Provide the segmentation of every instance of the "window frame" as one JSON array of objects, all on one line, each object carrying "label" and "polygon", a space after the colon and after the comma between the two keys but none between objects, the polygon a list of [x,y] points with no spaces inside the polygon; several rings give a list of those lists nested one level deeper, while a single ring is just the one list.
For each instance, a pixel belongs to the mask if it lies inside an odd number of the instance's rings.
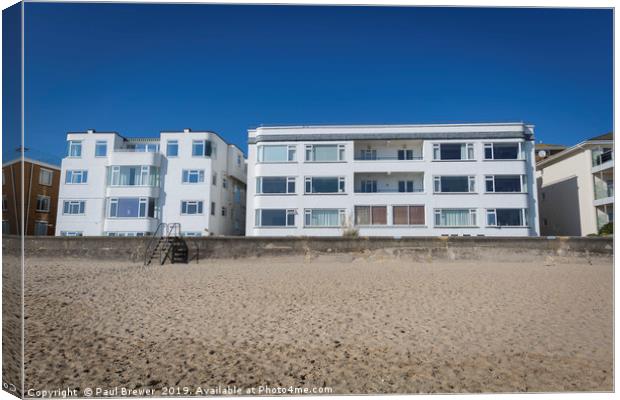
[{"label": "window frame", "polygon": [[[360,226],[364,227],[369,226],[389,226],[388,211],[388,205],[375,204],[377,205],[354,205],[354,213],[353,218],[354,226]],[[357,221],[358,220],[357,215],[357,208],[369,208],[368,212],[369,224],[358,224]],[[385,224],[377,224],[373,223],[374,219],[374,210],[380,208],[385,208]]]},{"label": "window frame", "polygon": [[[479,228],[478,220],[477,215],[477,208],[435,208],[433,213],[434,219],[433,217],[434,227],[439,228]],[[470,225],[441,225],[441,212],[445,210],[467,210],[469,213],[469,219]],[[437,217],[439,217],[439,224],[436,222],[438,221]]]},{"label": "window frame", "polygon": [[[107,141],[103,140],[99,140],[95,142],[95,158],[100,158],[107,157]],[[105,150],[103,155],[98,155],[98,151],[102,145],[103,147],[104,145],[104,150]]]},{"label": "window frame", "polygon": [[[51,196],[43,195],[38,195],[37,194],[35,211],[38,212],[43,212],[47,213],[50,212],[51,206]],[[43,208],[39,208],[40,202],[46,200],[47,200],[47,209]]]},{"label": "window frame", "polygon": [[[433,175],[433,194],[474,194],[478,193],[476,190],[476,175]],[[454,191],[448,192],[443,190],[441,179],[443,177],[459,177],[466,178],[467,182],[467,191]]]},{"label": "window frame", "polygon": [[[441,142],[437,143],[432,143],[432,161],[453,162],[476,161],[475,142]],[[458,144],[465,147],[465,152],[466,158],[452,159],[441,159],[441,145],[454,145]],[[462,148],[461,151],[462,154]]]},{"label": "window frame", "polygon": [[[63,200],[63,208],[62,215],[76,216],[80,216],[85,215],[86,211],[86,200]],[[78,212],[81,207],[82,211],[82,212],[75,213],[71,213],[66,211],[67,210],[66,205],[68,204],[70,211],[72,206],[76,205],[76,202],[78,207]]]},{"label": "window frame", "polygon": [[[63,182],[67,185],[83,185],[88,183],[88,170],[83,169],[69,170],[69,169],[65,171],[65,182]],[[74,177],[76,177],[77,176],[81,177],[79,182],[74,182]]]},{"label": "window frame", "polygon": [[[254,222],[255,228],[273,228],[277,229],[288,228],[296,228],[297,222],[295,217],[297,214],[297,210],[288,208],[257,208],[255,214],[255,220]],[[285,213],[285,225],[262,225],[262,212],[265,210],[283,210]],[[292,224],[290,219],[292,216]]]},{"label": "window frame", "polygon": [[[524,142],[520,141],[516,142],[512,141],[506,142],[485,142],[483,145],[484,150],[483,155],[483,161],[514,161],[525,160],[526,158],[524,150]],[[499,159],[495,158],[495,144],[517,144],[517,158]],[[490,150],[491,159],[487,157],[487,150]]]},{"label": "window frame", "polygon": [[[263,144],[257,146],[257,163],[262,163],[267,164],[274,163],[272,164],[285,163],[297,163],[297,145],[293,144]],[[264,147],[286,147],[286,160],[280,161],[264,161]]]},{"label": "window frame", "polygon": [[[426,227],[426,208],[424,204],[394,204],[390,207],[392,207],[392,221],[391,225],[397,227]],[[395,214],[394,209],[397,207],[403,207],[407,208],[407,224],[397,224],[395,221]],[[422,216],[423,214],[423,222],[420,224],[411,224],[411,207],[421,207],[423,211]]]},{"label": "window frame", "polygon": [[[172,140],[167,140],[166,145],[166,157],[171,158],[177,158],[179,155],[179,144],[177,139],[170,139]],[[170,150],[171,148],[175,148],[176,149],[176,153],[174,155],[170,154]]]},{"label": "window frame", "polygon": [[[346,145],[341,143],[336,144],[326,143],[316,143],[314,144],[306,144],[304,147],[304,161],[310,163],[327,163],[346,162]],[[321,147],[319,146],[328,147],[336,147],[337,160],[321,160],[317,161],[315,151],[314,152],[315,147]],[[312,159],[307,158],[310,155]]]},{"label": "window frame", "polygon": [[[67,158],[81,158],[82,156],[82,140],[68,140],[68,145]],[[72,151],[74,147],[79,149],[79,154],[75,155],[72,155],[73,151]]]},{"label": "window frame", "polygon": [[[343,227],[346,221],[346,209],[342,208],[308,208],[304,210],[304,228],[339,228]],[[312,217],[312,213],[315,211],[336,211],[338,215],[338,225],[311,225]]]},{"label": "window frame", "polygon": [[[141,219],[156,218],[155,212],[157,207],[155,203],[155,199],[148,197],[140,196],[138,197],[109,197],[107,203],[107,209],[106,218],[111,219]],[[122,216],[118,217],[118,205],[120,199],[137,199],[137,216],[130,216],[126,217]],[[112,215],[112,207],[114,203],[116,206],[116,215]],[[148,215],[151,214],[150,203],[151,205],[151,199],[153,199],[152,204],[153,208],[152,212],[153,216]]]},{"label": "window frame", "polygon": [[[498,175],[485,175],[485,193],[494,194],[519,194],[528,193],[527,188],[527,175],[523,174],[500,174]],[[496,191],[496,187],[495,180],[497,176],[501,177],[512,176],[519,176],[520,191]],[[492,189],[490,192],[488,189],[491,184]]]},{"label": "window frame", "polygon": [[[46,236],[48,235],[49,227],[49,221],[41,220],[37,220],[35,221],[34,222],[34,235],[37,236]],[[45,233],[41,234],[37,233],[37,225],[42,225],[40,224],[45,224]]]},{"label": "window frame", "polygon": [[[346,176],[305,176],[304,179],[304,195],[341,195],[346,194]],[[325,179],[336,179],[337,183],[338,191],[334,192],[312,192],[314,178]],[[310,191],[307,189],[310,188]]]},{"label": "window frame", "polygon": [[[46,168],[40,168],[39,173],[39,185],[47,186],[51,186],[53,185],[54,171]],[[43,177],[44,173],[48,173],[49,175],[49,183],[47,183],[43,181]]]},{"label": "window frame", "polygon": [[[273,196],[282,195],[292,195],[296,194],[296,176],[257,176],[256,179],[256,194],[259,195]],[[285,187],[285,192],[264,193],[263,186],[263,178],[279,178],[284,179]],[[291,192],[291,184],[293,189]]]},{"label": "window frame", "polygon": [[[486,221],[486,226],[492,228],[529,228],[529,224],[528,217],[529,216],[527,208],[512,208],[502,207],[500,208],[493,208],[485,209],[487,218]],[[522,224],[520,225],[500,225],[499,220],[497,214],[497,210],[520,210],[520,216]],[[494,225],[489,224],[488,219],[490,214],[494,215],[494,219],[495,223]]]},{"label": "window frame", "polygon": [[[204,215],[204,200],[181,200],[180,205],[180,215],[183,216]],[[192,213],[188,212],[190,206],[196,207],[196,212]]]},{"label": "window frame", "polygon": [[[182,184],[187,184],[192,185],[203,184],[204,182],[205,174],[205,170],[203,169],[183,169],[182,172]],[[193,176],[197,177],[195,182],[190,181],[192,176]]]}]

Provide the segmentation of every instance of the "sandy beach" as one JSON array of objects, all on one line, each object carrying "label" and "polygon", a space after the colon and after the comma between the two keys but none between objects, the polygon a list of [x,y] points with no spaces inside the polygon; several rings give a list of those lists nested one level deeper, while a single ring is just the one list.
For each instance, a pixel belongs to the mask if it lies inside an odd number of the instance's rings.
[{"label": "sandy beach", "polygon": [[203,260],[198,264],[143,267],[137,264],[90,260],[30,258],[26,268],[25,314],[26,318],[25,390],[122,386],[132,388],[195,387],[330,387],[333,394],[360,393],[424,393],[550,391],[612,391],[612,262],[610,258],[532,263],[465,261],[413,262],[401,259],[366,259],[343,255],[313,257],[281,257],[228,260]]}]

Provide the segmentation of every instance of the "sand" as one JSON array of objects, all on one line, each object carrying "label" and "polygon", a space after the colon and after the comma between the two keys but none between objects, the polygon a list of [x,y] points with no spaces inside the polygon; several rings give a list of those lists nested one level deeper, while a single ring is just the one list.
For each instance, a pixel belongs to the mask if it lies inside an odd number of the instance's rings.
[{"label": "sand", "polygon": [[315,258],[285,257],[202,261],[198,264],[142,267],[138,264],[96,261],[30,259],[26,268],[26,380],[25,389],[41,389],[101,387],[155,388],[158,393],[162,387],[212,388],[226,385],[244,389],[254,387],[329,387],[333,394],[358,393],[423,393],[551,391],[612,391],[612,259],[566,260],[552,264],[461,261],[416,263],[405,260],[373,260],[334,255]]}]

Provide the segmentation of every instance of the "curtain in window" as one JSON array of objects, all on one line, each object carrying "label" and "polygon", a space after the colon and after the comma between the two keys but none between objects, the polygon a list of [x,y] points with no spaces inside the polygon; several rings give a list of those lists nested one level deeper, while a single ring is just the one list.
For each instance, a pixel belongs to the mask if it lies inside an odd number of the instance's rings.
[{"label": "curtain in window", "polygon": [[314,157],[313,161],[338,161],[338,145],[315,145],[313,148]]},{"label": "curtain in window", "polygon": [[461,149],[460,147],[461,152],[460,159],[462,160],[466,160],[467,158],[467,148],[466,144],[461,144]]},{"label": "curtain in window", "polygon": [[409,223],[412,225],[423,225],[425,222],[424,210],[424,206],[410,206],[409,209]]},{"label": "curtain in window", "polygon": [[370,223],[370,207],[368,206],[356,206],[355,209],[355,224],[358,225],[369,225]]},{"label": "curtain in window", "polygon": [[311,226],[323,226],[321,227],[330,226],[339,226],[339,214],[338,210],[311,210]]},{"label": "curtain in window", "polygon": [[372,224],[375,225],[383,225],[387,224],[387,207],[385,206],[373,206],[372,209]]},{"label": "curtain in window", "polygon": [[471,225],[470,221],[470,217],[469,210],[442,210],[441,215],[441,225],[446,226],[467,226]]},{"label": "curtain in window", "polygon": [[409,223],[408,212],[408,207],[406,206],[394,206],[393,209],[393,221],[394,225],[408,225]]}]

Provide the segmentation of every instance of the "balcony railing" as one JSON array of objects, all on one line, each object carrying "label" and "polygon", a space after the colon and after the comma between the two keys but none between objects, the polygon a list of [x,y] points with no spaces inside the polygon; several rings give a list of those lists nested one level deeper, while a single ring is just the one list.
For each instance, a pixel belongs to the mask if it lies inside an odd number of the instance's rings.
[{"label": "balcony railing", "polygon": [[423,160],[422,156],[415,156],[407,158],[400,158],[396,156],[355,156],[354,159],[356,161],[402,161]]},{"label": "balcony railing", "polygon": [[613,160],[613,150],[610,150],[595,156],[593,160],[593,166],[597,166],[609,161]]},{"label": "balcony railing", "polygon": [[607,183],[609,184],[601,183],[597,183],[595,186],[595,200],[612,197],[614,196],[614,188],[613,183]]},{"label": "balcony railing", "polygon": [[420,193],[424,191],[424,189],[422,188],[414,188],[413,190],[407,191],[400,191],[399,189],[385,188],[377,188],[376,190],[372,191],[367,191],[363,190],[360,188],[356,188],[354,192],[355,193],[370,193],[368,194],[377,193],[404,193],[402,194],[409,193]]}]

